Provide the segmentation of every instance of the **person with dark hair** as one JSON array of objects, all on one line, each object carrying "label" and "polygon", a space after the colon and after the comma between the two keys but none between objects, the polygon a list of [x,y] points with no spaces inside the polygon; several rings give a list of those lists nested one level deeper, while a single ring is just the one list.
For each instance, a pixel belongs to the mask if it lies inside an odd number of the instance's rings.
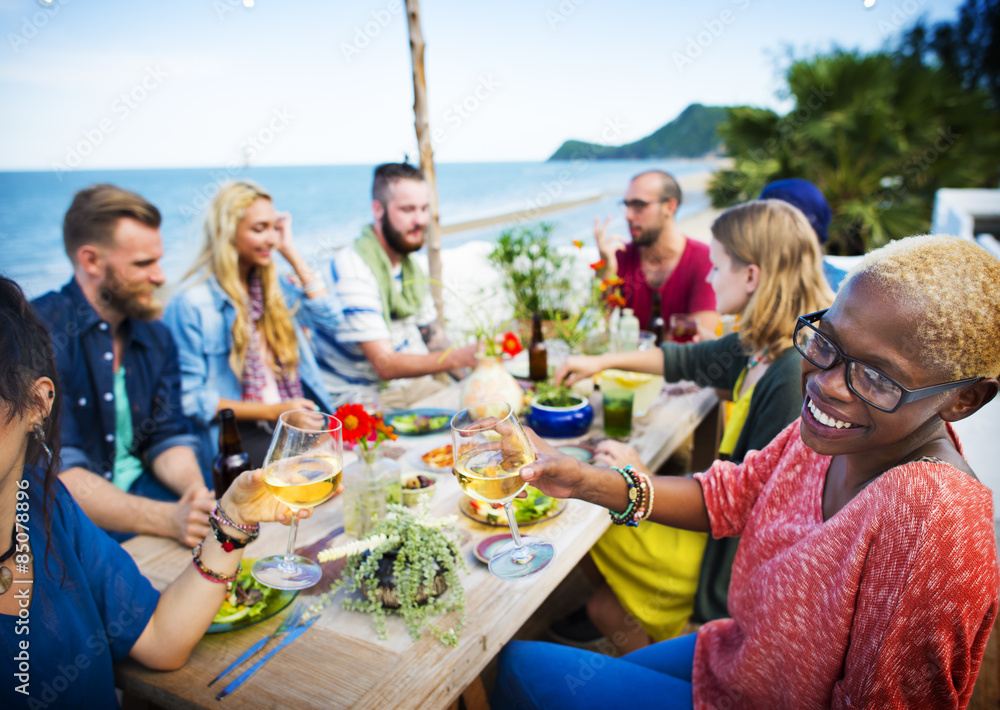
[{"label": "person with dark hair", "polygon": [[[782,200],[795,206],[806,216],[822,249],[828,240],[828,229],[832,219],[832,210],[821,191],[809,181],[798,178],[792,178],[772,182],[765,186],[758,198],[759,200],[772,199]],[[823,260],[823,273],[831,288],[836,291],[848,272],[831,264],[827,258]]]},{"label": "person with dark hair", "polygon": [[594,233],[601,259],[605,264],[598,274],[604,278],[616,276],[624,281],[622,292],[626,308],[631,308],[643,328],[649,320],[655,294],[659,294],[663,319],[667,322],[673,313],[691,314],[698,321],[699,331],[714,333],[719,322],[714,293],[706,281],[711,267],[708,246],[683,235],[677,226],[675,216],[682,201],[682,192],[675,178],[667,172],[656,170],[637,174],[631,181],[622,202],[632,241],[627,244],[623,236],[606,234],[610,216],[602,224],[600,218],[595,218]]},{"label": "person with dark hair", "polygon": [[129,657],[155,670],[172,670],[181,667],[204,634],[227,595],[227,583],[238,571],[245,544],[257,536],[260,522],[278,520],[288,525],[293,514],[266,489],[261,470],[244,472],[226,492],[213,512],[218,524],[215,533],[202,537],[192,564],[160,594],[141,574],[129,554],[86,516],[59,479],[61,386],[48,333],[14,282],[0,276],[0,632],[7,671],[0,687],[0,707],[47,707],[70,708],[117,708],[112,664]]},{"label": "person with dark hair", "polygon": [[317,325],[312,334],[313,349],[330,392],[336,397],[361,388],[375,390],[384,384],[386,389],[380,394],[384,407],[404,407],[443,386],[426,376],[475,366],[475,345],[451,349],[437,318],[426,275],[411,255],[422,247],[429,218],[430,191],[420,170],[403,162],[378,165],[374,172],[371,207],[374,218],[351,247],[338,250],[331,262],[332,291],[343,303],[345,322],[334,332]]},{"label": "person with dark hair", "polygon": [[109,185],[97,185],[77,192],[64,219],[64,244],[75,274],[60,291],[47,293],[32,303],[51,335],[63,392],[61,479],[90,518],[102,529],[114,532],[119,540],[141,533],[171,537],[191,547],[205,535],[214,498],[208,490],[210,472],[202,473],[197,457],[198,443],[181,408],[178,351],[166,326],[155,320],[163,310],[154,291],[166,281],[159,263],[162,253],[159,210],[137,194]]}]

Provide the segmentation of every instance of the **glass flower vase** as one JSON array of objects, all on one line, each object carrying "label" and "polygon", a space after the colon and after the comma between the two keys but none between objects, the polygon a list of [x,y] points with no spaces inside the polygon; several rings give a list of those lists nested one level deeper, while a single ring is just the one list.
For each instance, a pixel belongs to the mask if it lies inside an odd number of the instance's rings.
[{"label": "glass flower vase", "polygon": [[359,451],[359,460],[345,467],[343,475],[344,491],[342,495],[343,503],[345,533],[358,539],[368,536],[385,514],[387,504],[401,502],[400,466],[395,460],[385,458],[377,449],[371,452]]}]

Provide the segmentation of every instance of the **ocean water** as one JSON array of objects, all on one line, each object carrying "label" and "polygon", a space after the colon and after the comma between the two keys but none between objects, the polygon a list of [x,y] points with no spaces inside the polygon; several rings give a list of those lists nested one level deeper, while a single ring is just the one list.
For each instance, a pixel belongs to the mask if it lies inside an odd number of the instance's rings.
[{"label": "ocean water", "polygon": [[[292,213],[293,233],[301,251],[316,264],[327,258],[330,250],[350,242],[371,218],[369,198],[373,165],[250,167],[229,171],[225,169],[116,170],[65,172],[0,172],[0,272],[18,281],[31,298],[61,286],[73,273],[62,246],[61,223],[74,192],[89,185],[106,181],[137,192],[157,206],[163,214],[164,267],[168,280],[174,283],[186,272],[204,242],[200,231],[205,209],[220,184],[231,179],[253,179],[273,195],[277,209]],[[591,243],[594,215],[613,216],[612,229],[625,233],[623,214],[617,204],[631,176],[646,169],[664,169],[677,176],[704,171],[710,163],[687,160],[652,161],[585,161],[550,163],[444,163],[436,166],[442,226],[518,212],[518,220],[553,222],[556,244],[568,244],[577,238]],[[473,241],[494,241],[505,224],[468,230],[445,236],[445,250]],[[694,214],[709,205],[704,193],[686,195],[679,218]],[[537,212],[541,207],[599,196],[601,200],[546,214]]]}]

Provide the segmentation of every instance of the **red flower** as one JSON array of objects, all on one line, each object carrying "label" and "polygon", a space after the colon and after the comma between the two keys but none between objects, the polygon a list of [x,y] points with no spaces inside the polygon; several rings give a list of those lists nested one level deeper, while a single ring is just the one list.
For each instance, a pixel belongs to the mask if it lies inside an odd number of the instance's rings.
[{"label": "red flower", "polygon": [[503,337],[502,351],[511,357],[515,356],[523,350],[523,347],[517,335],[511,332],[506,332]]},{"label": "red flower", "polygon": [[606,261],[602,259],[589,265],[591,269],[592,269],[596,272],[598,272],[605,268],[606,264]]},{"label": "red flower", "polygon": [[334,416],[342,422],[342,438],[345,443],[350,444],[366,439],[372,431],[372,419],[361,404],[344,404],[336,412]]}]

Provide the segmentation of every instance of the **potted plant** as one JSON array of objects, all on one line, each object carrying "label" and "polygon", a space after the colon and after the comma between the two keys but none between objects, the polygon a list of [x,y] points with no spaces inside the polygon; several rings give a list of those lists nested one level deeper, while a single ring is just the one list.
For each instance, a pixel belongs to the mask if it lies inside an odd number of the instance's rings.
[{"label": "potted plant", "polygon": [[[386,620],[390,612],[402,617],[412,638],[417,641],[426,630],[447,645],[457,645],[464,618],[464,590],[458,575],[459,570],[468,571],[459,547],[454,515],[440,520],[430,517],[425,503],[414,509],[399,505],[389,505],[387,514],[367,538],[319,552],[318,561],[325,562],[345,557],[347,561],[340,578],[323,597],[325,602],[342,587],[347,593],[342,608],[371,613],[379,639],[387,637]],[[457,611],[457,622],[450,628],[442,628],[432,621],[432,617]]]},{"label": "potted plant", "polygon": [[531,426],[540,436],[547,437],[566,438],[580,436],[587,432],[593,420],[594,412],[588,399],[565,386],[542,383],[537,386],[535,396],[530,400],[528,418]]},{"label": "potted plant", "polygon": [[541,223],[532,226],[512,228],[502,232],[488,259],[501,273],[503,286],[510,298],[514,309],[514,317],[523,323],[529,322],[535,312],[550,316],[561,294],[571,291],[571,280],[572,258],[561,253],[549,242],[553,224]]}]

